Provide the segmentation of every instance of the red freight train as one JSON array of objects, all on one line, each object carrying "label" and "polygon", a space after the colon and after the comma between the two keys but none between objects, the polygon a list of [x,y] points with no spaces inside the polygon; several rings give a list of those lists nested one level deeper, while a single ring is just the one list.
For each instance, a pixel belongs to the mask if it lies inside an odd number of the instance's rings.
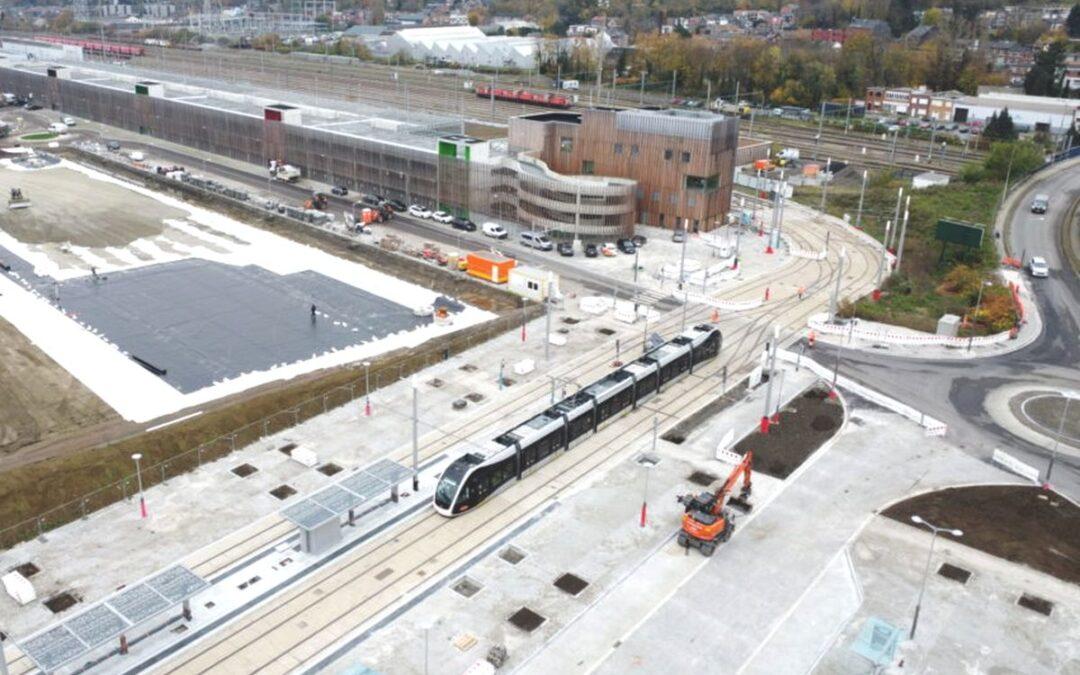
[{"label": "red freight train", "polygon": [[109,56],[124,58],[130,58],[144,55],[145,51],[143,46],[82,39],[56,36],[39,36],[34,39],[55,44],[64,44],[78,46],[86,52],[97,54],[105,54]]},{"label": "red freight train", "polygon": [[489,98],[493,97],[498,100],[547,107],[566,109],[571,108],[572,102],[569,97],[560,94],[531,92],[523,89],[505,89],[482,84],[476,86],[475,91],[477,96],[481,98]]}]

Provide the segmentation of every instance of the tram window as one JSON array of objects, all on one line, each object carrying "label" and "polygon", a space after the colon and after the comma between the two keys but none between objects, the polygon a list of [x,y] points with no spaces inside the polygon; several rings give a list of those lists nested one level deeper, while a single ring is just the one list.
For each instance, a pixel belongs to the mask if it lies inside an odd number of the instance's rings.
[{"label": "tram window", "polygon": [[593,426],[592,417],[592,410],[582,415],[570,422],[570,429],[569,440],[572,441],[590,432]]}]

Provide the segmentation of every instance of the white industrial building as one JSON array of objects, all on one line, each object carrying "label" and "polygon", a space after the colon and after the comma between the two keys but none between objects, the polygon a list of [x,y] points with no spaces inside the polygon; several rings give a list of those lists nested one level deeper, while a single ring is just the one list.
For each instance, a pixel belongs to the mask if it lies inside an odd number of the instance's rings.
[{"label": "white industrial building", "polygon": [[393,53],[403,51],[415,60],[423,62],[442,62],[475,67],[529,69],[536,67],[536,55],[539,48],[539,38],[531,37],[486,36],[479,28],[472,26],[446,26],[442,27],[409,28],[398,31],[387,39],[387,49]]},{"label": "white industrial building", "polygon": [[979,122],[985,124],[993,114],[998,113],[1007,108],[1011,118],[1018,129],[1024,131],[1045,131],[1056,134],[1064,133],[1072,125],[1076,124],[1080,111],[1080,99],[1064,99],[1004,93],[987,93],[973,96],[962,97],[954,102],[953,120],[962,123]]}]

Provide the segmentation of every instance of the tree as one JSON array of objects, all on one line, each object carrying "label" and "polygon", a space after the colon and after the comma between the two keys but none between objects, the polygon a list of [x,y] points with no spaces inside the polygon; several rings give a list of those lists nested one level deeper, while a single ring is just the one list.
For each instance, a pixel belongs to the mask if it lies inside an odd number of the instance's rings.
[{"label": "tree", "polygon": [[936,7],[933,7],[925,11],[922,18],[922,25],[940,27],[944,24],[944,15],[941,9]]},{"label": "tree", "polygon": [[1024,83],[1025,94],[1039,96],[1061,96],[1064,84],[1064,65],[1066,54],[1066,44],[1064,40],[1055,40],[1036,54],[1035,63],[1025,76]]},{"label": "tree", "polygon": [[1066,29],[1067,33],[1070,38],[1080,38],[1080,2],[1076,2],[1072,7],[1068,15],[1066,22]]},{"label": "tree", "polygon": [[888,8],[885,19],[889,25],[894,36],[899,36],[904,34],[913,29],[917,24],[914,15],[914,4],[913,0],[889,0],[888,4]]},{"label": "tree", "polygon": [[984,166],[988,177],[1003,180],[1008,176],[1011,180],[1015,180],[1034,171],[1045,163],[1044,151],[1037,145],[1029,141],[1013,141],[992,143],[990,151],[984,161]]},{"label": "tree", "polygon": [[983,136],[988,139],[997,140],[1013,140],[1018,136],[1013,122],[1007,108],[1003,108],[1000,114],[995,112],[989,120],[983,132]]}]

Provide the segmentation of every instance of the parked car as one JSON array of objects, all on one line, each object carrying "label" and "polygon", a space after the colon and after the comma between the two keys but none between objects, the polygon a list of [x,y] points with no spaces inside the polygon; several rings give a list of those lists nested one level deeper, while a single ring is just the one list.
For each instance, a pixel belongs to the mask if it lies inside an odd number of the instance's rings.
[{"label": "parked car", "polygon": [[445,224],[450,224],[453,220],[453,216],[449,213],[441,210],[433,212],[431,218],[436,221]]},{"label": "parked car", "polygon": [[108,141],[106,144],[106,148],[110,151],[114,152],[118,152],[121,147],[118,141]]},{"label": "parked car", "polygon": [[569,242],[560,242],[557,246],[557,251],[561,256],[568,257],[573,257],[574,255],[573,244]]},{"label": "parked car", "polygon": [[65,124],[69,127],[75,126],[76,122],[75,118],[69,116],[65,116],[62,120],[64,124]]},{"label": "parked car", "polygon": [[67,125],[62,122],[56,122],[49,124],[48,129],[50,132],[59,133],[65,133],[68,129]]},{"label": "parked car", "polygon": [[628,238],[622,238],[617,240],[617,248],[625,254],[634,254],[636,250],[636,247],[632,240]]},{"label": "parked car", "polygon": [[612,257],[616,255],[617,248],[615,243],[611,242],[605,242],[601,247],[600,251],[603,256],[608,257]]},{"label": "parked car", "polygon": [[360,203],[365,206],[376,208],[382,206],[382,199],[377,195],[365,194],[360,197]]},{"label": "parked car", "polygon": [[1032,277],[1039,278],[1044,278],[1048,277],[1049,269],[1047,262],[1043,257],[1037,256],[1033,256],[1029,263],[1029,272]]},{"label": "parked car", "polygon": [[403,212],[407,210],[407,207],[405,203],[397,199],[388,199],[384,200],[384,206],[385,206],[396,212]]},{"label": "parked car", "polygon": [[681,228],[676,228],[673,232],[672,237],[672,241],[678,243],[683,243],[686,239],[686,234],[685,229]]},{"label": "parked car", "polygon": [[477,230],[477,227],[475,223],[469,219],[457,217],[453,217],[451,221],[452,228],[464,231],[473,232]]},{"label": "parked car", "polygon": [[1047,212],[1049,203],[1049,196],[1045,194],[1037,194],[1033,200],[1030,209],[1032,213],[1039,214],[1044,214]]},{"label": "parked car", "polygon": [[408,209],[409,214],[415,217],[425,219],[430,219],[432,216],[432,212],[427,208],[417,204],[412,204]]},{"label": "parked car", "polygon": [[647,242],[647,238],[643,235],[634,235],[631,239],[634,245],[638,248],[644,247]]},{"label": "parked car", "polygon": [[596,243],[587,243],[584,248],[584,253],[586,257],[593,258],[597,257],[599,254],[599,249]]},{"label": "parked car", "polygon": [[554,245],[551,241],[545,234],[538,232],[527,231],[520,234],[520,242],[522,245],[543,251],[549,251],[553,249]]},{"label": "parked car", "polygon": [[482,228],[482,233],[486,236],[497,239],[508,239],[508,231],[501,225],[491,221],[483,223]]},{"label": "parked car", "polygon": [[336,185],[331,188],[331,193],[337,196],[345,196],[348,194],[348,190],[346,186],[342,185]]},{"label": "parked car", "polygon": [[41,110],[43,106],[32,102],[30,102],[25,105],[25,109],[31,111]]}]

